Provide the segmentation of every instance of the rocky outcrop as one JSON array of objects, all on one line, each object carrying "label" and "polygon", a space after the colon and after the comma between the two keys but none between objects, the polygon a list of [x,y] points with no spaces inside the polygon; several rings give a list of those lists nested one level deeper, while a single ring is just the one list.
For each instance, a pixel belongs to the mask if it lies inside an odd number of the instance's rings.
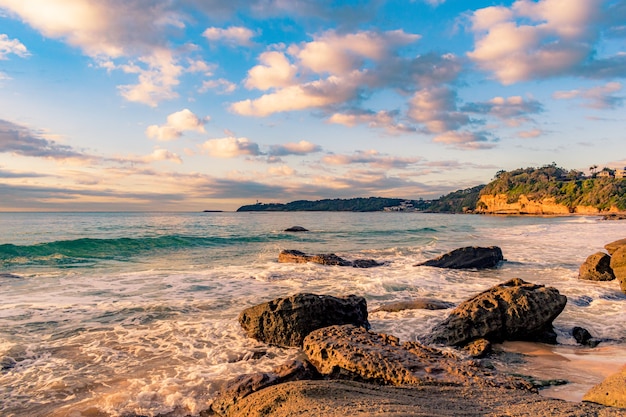
[{"label": "rocky outcrop", "polygon": [[614,280],[615,276],[613,270],[610,265],[611,258],[608,254],[601,252],[597,252],[596,254],[590,255],[580,267],[579,270],[579,274],[578,278],[580,279],[596,281],[607,281]]},{"label": "rocky outcrop", "polygon": [[427,298],[417,298],[412,300],[401,301],[385,304],[372,311],[372,313],[381,311],[388,312],[396,312],[404,310],[420,309],[433,310],[438,310],[452,308],[456,304],[439,300]]},{"label": "rocky outcrop", "polygon": [[325,295],[303,293],[284,298],[280,298],[248,308],[241,312],[239,316],[239,322],[249,337],[267,343],[287,347],[300,347],[305,337],[313,330],[337,324],[349,324],[369,328],[368,316],[366,300],[362,297],[352,295],[342,298]]},{"label": "rocky outcrop", "polygon": [[286,232],[308,232],[309,230],[301,226],[293,226],[284,230]]},{"label": "rocky outcrop", "polygon": [[584,395],[583,400],[613,407],[626,408],[626,365],[619,372],[611,375],[599,384],[593,387]]},{"label": "rocky outcrop", "polygon": [[242,375],[228,382],[220,390],[214,399],[211,405],[211,409],[216,413],[220,415],[228,415],[231,408],[237,404],[241,399],[259,390],[275,385],[291,381],[304,380],[312,380],[321,377],[314,367],[307,361],[298,361],[294,360],[287,363],[276,368],[271,372],[250,374]]},{"label": "rocky outcrop", "polygon": [[334,378],[368,381],[390,385],[465,385],[502,386],[519,388],[524,387],[531,389],[531,385],[525,381],[496,375],[472,362],[459,359],[452,355],[446,354],[437,349],[427,347],[415,342],[400,343],[399,339],[393,336],[371,332],[365,329],[349,325],[322,328],[310,333],[304,340],[303,348],[309,360],[321,374]]},{"label": "rocky outcrop", "polygon": [[610,255],[613,255],[615,251],[621,247],[626,246],[626,239],[622,239],[606,244],[604,247]]},{"label": "rocky outcrop", "polygon": [[526,282],[520,279],[513,279],[496,286],[465,301],[455,308],[445,320],[435,326],[426,338],[426,343],[449,345],[464,345],[475,339],[484,338],[493,342],[500,342],[506,340],[539,340],[545,332],[552,330],[552,322],[561,312],[566,304],[567,298],[559,293],[556,288],[547,287]]},{"label": "rocky outcrop", "polygon": [[591,347],[596,347],[602,341],[593,337],[587,329],[580,327],[574,327],[572,330],[572,335],[578,344]]},{"label": "rocky outcrop", "polygon": [[465,247],[457,249],[433,259],[414,265],[417,266],[430,266],[442,268],[459,269],[479,269],[492,268],[498,265],[498,263],[504,260],[501,249],[497,246],[483,247]]},{"label": "rocky outcrop", "polygon": [[555,198],[551,197],[538,201],[532,200],[524,195],[520,195],[517,201],[513,202],[509,202],[509,197],[505,194],[499,194],[495,195],[482,195],[477,204],[477,211],[482,213],[493,214],[520,214],[543,215],[567,215],[571,213],[570,208],[564,205],[556,203]]},{"label": "rocky outcrop", "polygon": [[626,246],[621,246],[612,253],[611,257],[610,266],[616,278],[620,283],[620,287],[623,292],[626,293]]},{"label": "rocky outcrop", "polygon": [[279,253],[278,260],[279,263],[305,263],[310,262],[324,265],[343,266],[349,266],[357,268],[369,268],[383,265],[384,264],[371,259],[359,259],[352,261],[346,260],[334,254],[325,254],[309,255],[303,252],[296,250],[284,250]]}]

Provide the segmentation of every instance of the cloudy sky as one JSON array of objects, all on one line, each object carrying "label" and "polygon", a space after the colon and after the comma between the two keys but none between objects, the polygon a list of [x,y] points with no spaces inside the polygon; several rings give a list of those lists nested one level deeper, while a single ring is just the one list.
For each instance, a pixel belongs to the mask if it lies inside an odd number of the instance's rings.
[{"label": "cloudy sky", "polygon": [[376,196],[432,199],[450,191],[489,182],[497,171],[550,164],[587,171],[590,165],[621,167],[626,166],[626,0],[523,0],[513,1],[405,0],[0,0],[0,211],[29,210],[233,210],[245,203]]}]

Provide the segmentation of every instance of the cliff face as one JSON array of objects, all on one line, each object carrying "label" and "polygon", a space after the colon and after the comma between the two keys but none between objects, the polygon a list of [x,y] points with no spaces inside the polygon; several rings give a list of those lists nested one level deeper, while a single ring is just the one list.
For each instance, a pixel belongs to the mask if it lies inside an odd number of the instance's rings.
[{"label": "cliff face", "polygon": [[[556,203],[555,197],[549,197],[540,201],[530,200],[525,195],[521,195],[516,202],[510,203],[506,202],[508,198],[506,194],[499,194],[495,195],[481,195],[477,206],[476,211],[480,213],[491,214],[520,214],[543,215],[565,215],[573,213],[584,214],[599,214],[599,209],[589,206],[578,206],[573,209],[565,205]],[[611,211],[617,210],[613,208]]]}]

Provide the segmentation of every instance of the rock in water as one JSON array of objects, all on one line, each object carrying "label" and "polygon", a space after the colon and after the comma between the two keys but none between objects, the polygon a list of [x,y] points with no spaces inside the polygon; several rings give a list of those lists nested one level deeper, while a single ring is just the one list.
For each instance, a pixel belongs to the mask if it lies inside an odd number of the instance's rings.
[{"label": "rock in water", "polygon": [[619,280],[621,289],[626,294],[626,246],[621,246],[614,252],[611,257],[610,266],[616,278]]},{"label": "rock in water", "polygon": [[618,240],[607,244],[603,247],[609,252],[607,253],[612,256],[614,252],[618,249],[623,246],[626,246],[626,238],[624,239]]},{"label": "rock in water", "polygon": [[572,329],[572,335],[578,344],[579,344],[591,347],[596,347],[601,341],[598,339],[593,337],[587,329],[577,326]]},{"label": "rock in water", "polygon": [[309,230],[301,226],[293,226],[284,230],[286,232],[308,232]]},{"label": "rock in water", "polygon": [[608,281],[616,279],[614,273],[610,265],[611,257],[605,253],[601,252],[597,252],[596,254],[590,255],[580,267],[579,270],[579,279],[598,281]]},{"label": "rock in water", "polygon": [[495,245],[490,247],[466,247],[457,249],[433,259],[420,263],[414,266],[430,266],[442,268],[457,269],[477,269],[492,268],[498,265],[498,263],[504,260],[502,252],[500,248]]},{"label": "rock in water", "polygon": [[583,400],[584,401],[592,402],[608,406],[615,407],[626,408],[626,366],[624,366],[620,372],[609,376],[599,384],[593,387],[584,395]]},{"label": "rock in water", "polygon": [[371,259],[359,259],[352,261],[344,259],[334,254],[322,254],[310,255],[297,250],[283,250],[279,253],[278,260],[279,263],[305,263],[310,262],[324,265],[339,266],[351,266],[357,268],[368,268],[382,266],[383,264]]},{"label": "rock in water", "polygon": [[445,320],[435,326],[426,338],[427,343],[449,345],[464,345],[475,339],[484,338],[492,342],[500,342],[506,340],[537,340],[545,332],[552,329],[552,322],[559,315],[566,305],[567,298],[559,293],[558,289],[530,283],[516,278],[496,286],[465,301],[455,308]]},{"label": "rock in water", "polygon": [[349,324],[369,328],[368,316],[366,300],[362,297],[352,295],[342,298],[325,295],[302,293],[284,298],[280,298],[248,308],[239,314],[239,322],[249,337],[267,343],[287,347],[300,347],[304,338],[312,331],[320,328],[337,324]]}]

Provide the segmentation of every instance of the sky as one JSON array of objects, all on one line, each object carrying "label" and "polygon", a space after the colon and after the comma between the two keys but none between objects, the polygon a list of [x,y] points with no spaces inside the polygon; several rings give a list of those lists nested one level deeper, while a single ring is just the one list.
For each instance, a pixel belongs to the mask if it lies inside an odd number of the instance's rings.
[{"label": "sky", "polygon": [[489,182],[498,171],[552,164],[589,173],[589,166],[623,168],[626,164],[626,0],[520,0],[516,1],[402,0],[0,0],[0,211],[176,211],[233,210],[244,204],[374,196],[429,200],[455,190]]}]

